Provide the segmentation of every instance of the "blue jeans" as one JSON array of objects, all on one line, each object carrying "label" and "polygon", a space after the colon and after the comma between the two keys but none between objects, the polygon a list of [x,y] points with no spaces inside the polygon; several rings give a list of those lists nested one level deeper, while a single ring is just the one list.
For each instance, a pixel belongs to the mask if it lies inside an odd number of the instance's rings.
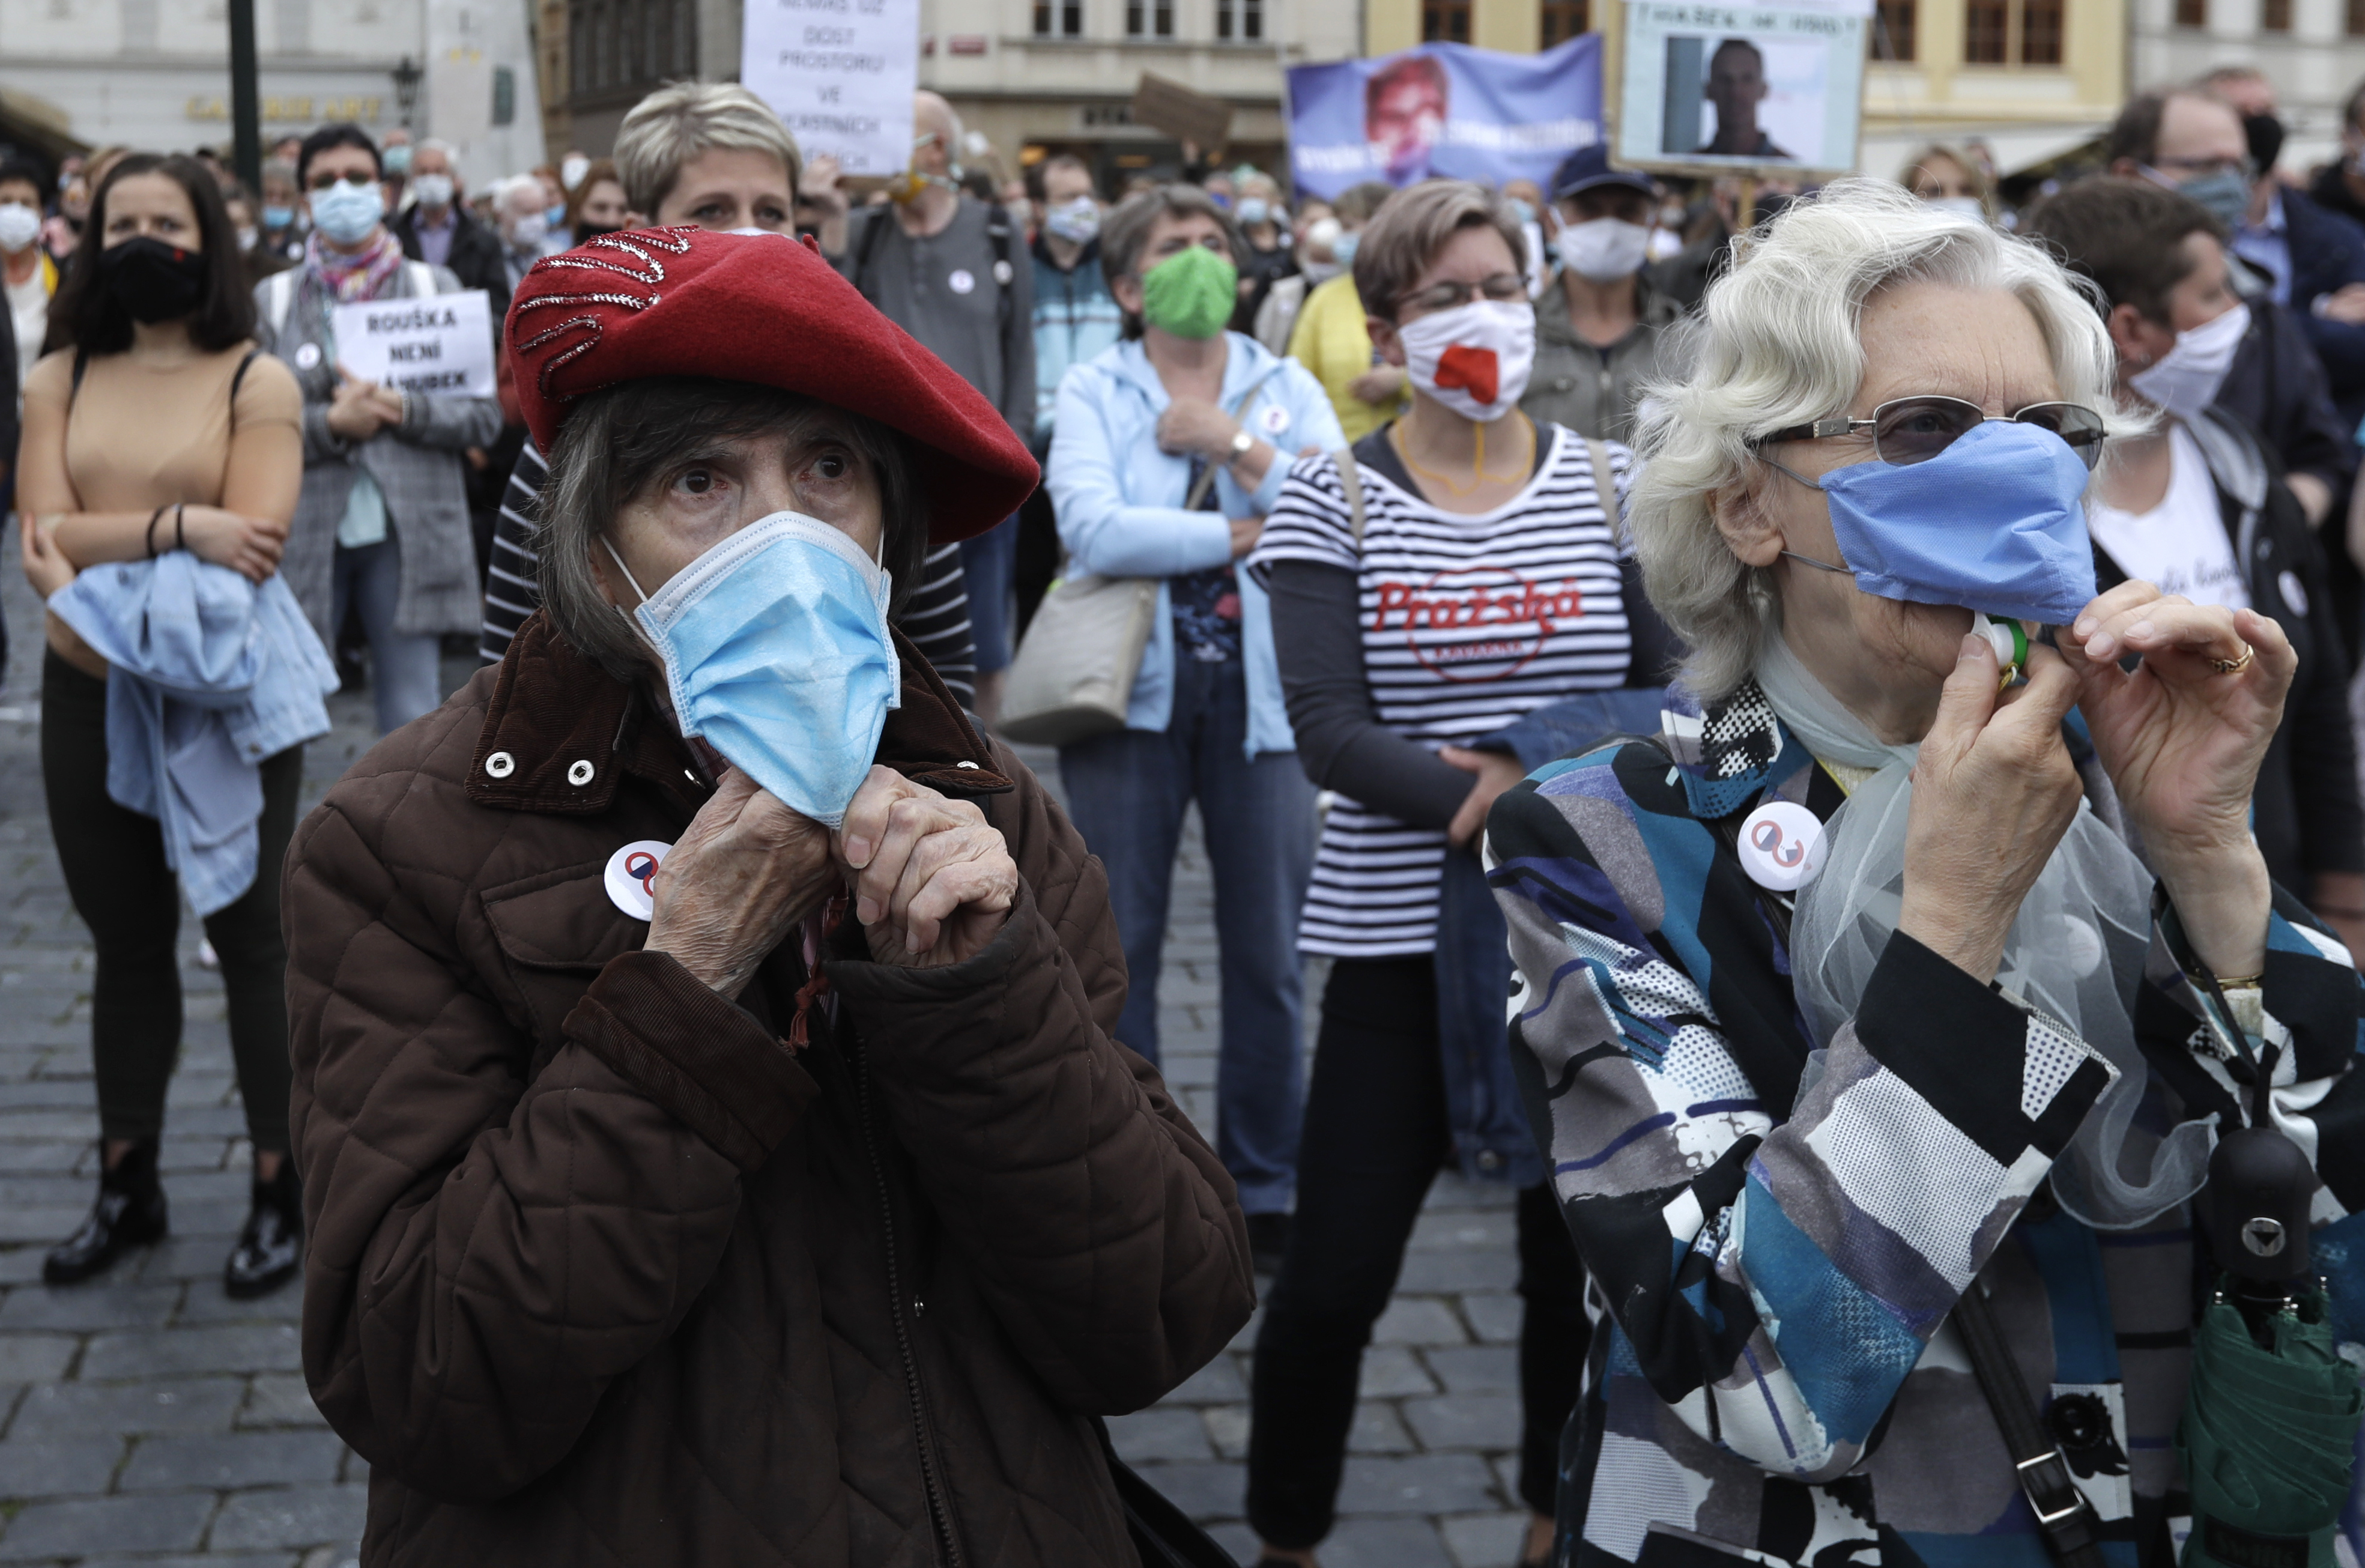
[{"label": "blue jeans", "polygon": [[1008,668],[1013,657],[1011,632],[1013,577],[1018,532],[1017,519],[1014,514],[986,532],[960,543],[964,578],[978,672],[982,675]]},{"label": "blue jeans", "polygon": [[390,526],[386,540],[361,547],[336,546],[333,558],[331,630],[342,627],[350,603],[359,613],[370,652],[370,682],[380,734],[387,734],[440,707],[439,637],[434,633],[398,633],[394,629],[398,607],[401,570],[398,541]]},{"label": "blue jeans", "polygon": [[1117,1036],[1153,1062],[1158,1061],[1157,994],[1174,860],[1187,806],[1198,801],[1216,890],[1221,1005],[1217,1148],[1247,1213],[1285,1212],[1293,1195],[1303,1094],[1301,1058],[1302,966],[1296,951],[1298,921],[1310,873],[1317,833],[1313,791],[1294,752],[1244,756],[1248,713],[1243,666],[1239,661],[1206,662],[1178,657],[1172,715],[1166,733],[1126,730],[1061,748],[1060,764],[1072,819],[1105,868],[1131,982]]}]

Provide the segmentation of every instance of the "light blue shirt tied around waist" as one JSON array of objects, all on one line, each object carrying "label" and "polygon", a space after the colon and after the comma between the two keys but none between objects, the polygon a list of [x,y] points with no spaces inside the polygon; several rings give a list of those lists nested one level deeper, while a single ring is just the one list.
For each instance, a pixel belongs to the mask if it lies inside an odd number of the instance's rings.
[{"label": "light blue shirt tied around waist", "polygon": [[159,820],[168,861],[200,918],[235,902],[256,879],[263,794],[259,767],[263,760],[330,730],[323,697],[339,687],[333,664],[285,582],[275,574],[258,588],[235,571],[176,550],[151,561],[101,564],[84,572],[50,598],[47,606],[111,665],[107,700],[108,796],[120,805]]}]

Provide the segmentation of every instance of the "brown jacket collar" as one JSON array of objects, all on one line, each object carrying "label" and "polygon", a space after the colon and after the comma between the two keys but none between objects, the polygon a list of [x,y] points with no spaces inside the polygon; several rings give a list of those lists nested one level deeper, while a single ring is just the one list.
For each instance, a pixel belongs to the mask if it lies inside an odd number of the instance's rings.
[{"label": "brown jacket collar", "polygon": [[[465,784],[470,799],[480,805],[546,814],[598,815],[611,809],[621,778],[629,772],[645,778],[693,812],[712,790],[699,777],[690,750],[644,695],[605,671],[560,637],[539,610],[519,629],[499,668]],[[967,796],[1007,792],[1013,782],[994,768],[992,754],[934,668],[898,631],[892,633],[902,661],[902,707],[889,711],[876,761],[947,795]]]}]

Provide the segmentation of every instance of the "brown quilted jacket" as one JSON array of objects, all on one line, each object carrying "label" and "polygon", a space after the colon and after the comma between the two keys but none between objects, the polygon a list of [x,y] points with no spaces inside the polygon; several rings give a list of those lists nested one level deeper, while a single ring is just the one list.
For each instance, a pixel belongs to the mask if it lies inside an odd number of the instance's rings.
[{"label": "brown quilted jacket", "polygon": [[1025,890],[1001,936],[973,961],[931,971],[873,965],[850,928],[834,943],[804,1048],[785,1047],[808,975],[792,935],[733,1005],[688,976],[603,891],[611,852],[633,839],[675,840],[708,794],[682,742],[640,695],[573,653],[537,615],[498,666],[365,756],[302,825],[287,860],[286,904],[296,1080],[292,1117],[309,1224],[302,1354],[310,1391],[333,1427],[373,1467],[364,1562],[373,1564],[859,1565],[1129,1565],[1136,1561],[1091,1417],[1147,1406],[1217,1353],[1253,1305],[1246,1232],[1229,1179],[1146,1062],[1111,1040],[1126,978],[1103,873],[1057,805],[1006,749],[981,742],[925,664],[905,650],[904,707],[891,717],[880,760],[947,792],[975,797],[1011,845]]}]

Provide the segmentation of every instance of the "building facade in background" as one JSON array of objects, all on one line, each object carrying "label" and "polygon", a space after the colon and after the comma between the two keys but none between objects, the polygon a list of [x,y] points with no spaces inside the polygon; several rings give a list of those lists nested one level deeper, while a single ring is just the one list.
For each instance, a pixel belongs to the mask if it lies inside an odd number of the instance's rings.
[{"label": "building facade in background", "polygon": [[2135,85],[2146,88],[2186,80],[2222,65],[2254,64],[2276,84],[2289,134],[2281,166],[2297,172],[2339,156],[2340,110],[2349,92],[2365,77],[2365,0],[2130,0],[2134,9],[2132,50]]},{"label": "building facade in background", "polygon": [[[407,123],[417,137],[440,136],[460,147],[463,174],[474,185],[544,162],[543,116],[525,0],[256,0],[264,143],[332,119],[352,119],[378,135]],[[222,0],[0,0],[0,90],[9,102],[87,146],[116,144],[166,151],[230,145],[227,8]]]}]

